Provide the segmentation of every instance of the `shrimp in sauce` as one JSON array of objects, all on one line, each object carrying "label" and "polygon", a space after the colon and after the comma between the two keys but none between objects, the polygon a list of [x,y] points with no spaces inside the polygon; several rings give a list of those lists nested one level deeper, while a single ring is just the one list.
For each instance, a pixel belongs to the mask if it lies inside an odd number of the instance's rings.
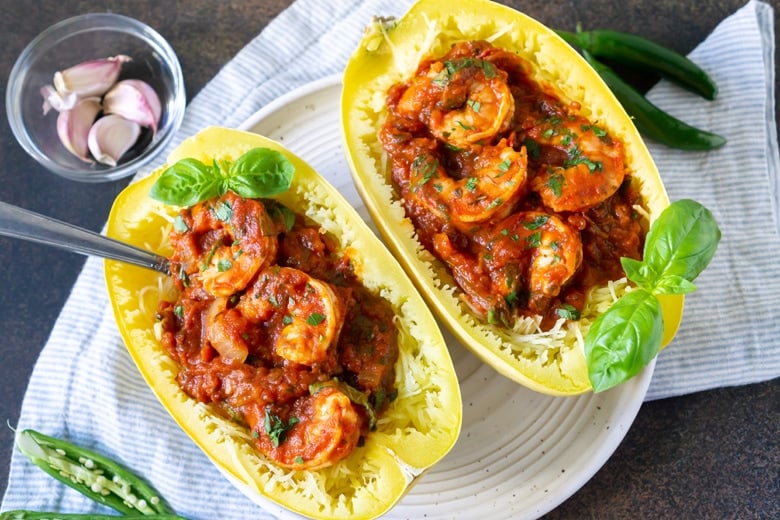
[{"label": "shrimp in sauce", "polygon": [[289,361],[310,366],[326,360],[330,346],[336,343],[344,315],[344,300],[337,297],[335,289],[328,284],[312,277],[298,269],[287,267],[272,267],[260,273],[256,281],[242,297],[236,307],[246,318],[255,323],[276,321],[272,338],[275,354]]},{"label": "shrimp in sauce", "polygon": [[278,226],[268,214],[262,204],[257,201],[245,200],[232,192],[227,192],[223,197],[196,205],[183,211],[177,219],[178,229],[171,233],[170,238],[174,251],[171,261],[178,269],[180,275],[194,282],[196,278],[206,291],[213,296],[227,297],[244,288],[260,269],[269,264],[276,254]]},{"label": "shrimp in sauce", "polygon": [[574,116],[552,117],[527,131],[526,136],[542,147],[552,147],[560,152],[561,160],[559,164],[552,162],[531,181],[531,189],[539,194],[545,206],[556,212],[582,210],[604,201],[616,192],[625,178],[625,170],[622,146],[618,141],[612,140],[604,130],[580,117]]},{"label": "shrimp in sauce", "polygon": [[449,268],[467,306],[481,318],[510,327],[518,316],[540,316],[543,329],[555,322],[562,306],[582,307],[585,291],[622,275],[620,256],[639,258],[645,234],[635,207],[641,199],[630,184],[621,142],[596,123],[584,117],[575,103],[566,104],[555,96],[548,86],[537,84],[531,77],[531,65],[517,55],[483,41],[457,42],[443,57],[424,59],[411,79],[392,86],[387,93],[387,118],[378,136],[391,162],[391,177],[422,245]]},{"label": "shrimp in sauce", "polygon": [[486,142],[508,128],[514,112],[514,100],[506,81],[506,73],[495,67],[492,63],[466,56],[456,57],[449,60],[429,62],[429,68],[421,67],[417,74],[398,102],[396,113],[400,116],[419,120],[426,125],[434,137],[454,148],[464,148]]},{"label": "shrimp in sauce", "polygon": [[[256,448],[277,465],[297,469],[317,469],[336,463],[351,453],[395,396],[395,364],[398,358],[398,333],[394,323],[394,312],[385,300],[368,292],[355,276],[349,257],[338,252],[334,241],[297,216],[292,227],[276,218],[278,208],[273,201],[248,200],[231,193],[183,211],[180,217],[187,227],[172,236],[175,281],[180,291],[176,302],[160,302],[161,343],[179,366],[177,381],[184,392],[201,402],[212,404],[229,417],[249,427]],[[215,255],[242,261],[212,275],[208,271]],[[230,213],[221,213],[221,205],[229,205]]]}]

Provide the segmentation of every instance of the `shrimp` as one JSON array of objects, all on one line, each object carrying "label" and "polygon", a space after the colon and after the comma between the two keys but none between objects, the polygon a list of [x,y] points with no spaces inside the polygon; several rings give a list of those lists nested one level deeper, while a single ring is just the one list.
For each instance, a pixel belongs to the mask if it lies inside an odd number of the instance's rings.
[{"label": "shrimp", "polygon": [[172,232],[170,239],[174,249],[171,259],[182,283],[186,285],[199,284],[211,295],[217,297],[227,297],[243,290],[261,269],[271,264],[275,259],[278,247],[278,228],[260,201],[242,198],[231,191],[213,201],[201,203],[183,211],[179,219],[182,230]]},{"label": "shrimp", "polygon": [[347,456],[358,445],[363,421],[347,395],[334,386],[324,386],[315,393],[296,400],[286,417],[276,413],[269,406],[265,408],[262,421],[257,420],[252,429],[256,432],[255,445],[267,456],[279,465],[290,468],[305,470],[317,469],[331,465]]},{"label": "shrimp", "polygon": [[505,217],[519,198],[525,194],[527,171],[527,155],[524,147],[518,152],[503,139],[497,145],[483,147],[481,153],[475,157],[472,168],[467,175],[459,179],[450,177],[437,154],[429,148],[422,147],[411,165],[409,174],[410,196],[416,199],[424,208],[445,220],[469,225]]},{"label": "shrimp", "polygon": [[478,313],[487,317],[506,317],[514,307],[524,306],[531,312],[542,314],[568,281],[575,275],[582,261],[583,251],[579,233],[570,227],[559,217],[539,211],[517,212],[475,235],[471,251],[464,251],[456,246],[451,238],[443,232],[434,238],[434,247],[437,254],[451,267],[455,280],[464,291],[467,303]]},{"label": "shrimp", "polygon": [[261,272],[254,283],[240,299],[236,307],[246,319],[254,323],[264,322],[271,330],[275,354],[289,361],[309,366],[325,361],[330,353],[330,346],[336,344],[346,312],[346,303],[329,284],[314,278],[296,268],[273,266]]},{"label": "shrimp", "polygon": [[395,107],[396,115],[410,119],[416,119],[425,124],[435,138],[453,148],[465,149],[475,145],[487,144],[500,133],[509,129],[514,111],[514,99],[507,83],[507,75],[490,62],[466,56],[447,60],[430,62],[427,69],[423,68],[412,80]]},{"label": "shrimp", "polygon": [[206,338],[214,348],[227,363],[244,363],[250,350],[245,337],[248,322],[236,308],[228,308],[228,298],[218,296],[208,306],[204,317]]},{"label": "shrimp", "polygon": [[546,150],[545,155],[550,158],[558,153],[562,160],[559,164],[549,165],[530,180],[531,190],[539,194],[544,205],[556,212],[585,210],[605,200],[615,193],[624,180],[625,172],[623,149],[621,142],[612,138],[602,129],[583,118],[575,116],[553,116],[528,130],[527,137],[535,142],[541,147],[552,147],[552,151]]}]

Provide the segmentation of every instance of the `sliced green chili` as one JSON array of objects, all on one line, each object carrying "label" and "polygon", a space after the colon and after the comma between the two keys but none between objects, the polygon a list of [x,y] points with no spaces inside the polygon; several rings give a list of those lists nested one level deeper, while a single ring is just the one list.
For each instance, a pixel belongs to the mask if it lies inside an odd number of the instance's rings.
[{"label": "sliced green chili", "polygon": [[588,52],[583,50],[584,57],[603,79],[631,117],[640,133],[669,147],[685,150],[704,151],[718,148],[726,144],[726,139],[720,135],[696,128],[674,117],[656,106],[630,85],[623,80],[614,70],[599,61]]},{"label": "sliced green chili", "polygon": [[121,465],[96,452],[80,447],[66,441],[45,435],[33,430],[28,429],[17,433],[16,442],[19,450],[46,473],[95,501],[126,515],[174,515],[175,513],[155,489]]},{"label": "sliced green chili", "polygon": [[595,57],[617,64],[653,72],[709,100],[715,99],[717,92],[717,85],[705,71],[690,59],[662,45],[637,35],[611,30],[600,30],[582,31],[578,28],[577,32],[555,31],[570,44],[588,52]]}]

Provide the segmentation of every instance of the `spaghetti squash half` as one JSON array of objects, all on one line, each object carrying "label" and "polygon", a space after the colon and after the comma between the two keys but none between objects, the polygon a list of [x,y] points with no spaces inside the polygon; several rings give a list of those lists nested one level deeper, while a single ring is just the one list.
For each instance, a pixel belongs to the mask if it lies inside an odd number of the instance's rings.
[{"label": "spaghetti squash half", "polygon": [[[277,466],[254,449],[249,430],[184,393],[175,379],[180,368],[161,345],[156,334],[155,312],[161,299],[172,299],[168,276],[109,260],[104,264],[107,286],[121,335],[141,374],[171,416],[230,481],[260,505],[274,504],[311,518],[374,518],[390,510],[424,471],[441,459],[453,447],[461,428],[462,404],[456,375],[441,332],[421,297],[393,257],[343,197],[303,161],[277,143],[256,134],[212,127],[184,141],[168,158],[168,166],[188,157],[210,165],[214,161],[233,161],[249,150],[260,147],[280,151],[294,166],[295,172],[290,189],[272,198],[318,225],[323,233],[327,233],[349,257],[363,286],[389,303],[395,312],[399,334],[399,355],[395,370],[397,395],[371,430],[348,457],[324,469],[296,470]],[[172,254],[168,238],[177,209],[149,198],[149,190],[166,166],[127,188],[117,198],[109,216],[107,235],[167,256]]]},{"label": "spaghetti squash half", "polygon": [[[559,296],[560,285],[550,284],[550,277],[540,277],[540,294],[514,292],[512,282],[535,276],[520,273],[508,282],[498,276],[515,267],[511,259],[490,272],[491,265],[499,263],[493,245],[521,240],[534,247],[547,246],[537,265],[547,268],[567,257],[554,251],[566,240],[577,245],[578,238],[568,231],[581,199],[592,205],[603,199],[581,191],[565,201],[564,169],[576,170],[580,180],[605,172],[608,163],[589,159],[581,140],[588,138],[598,146],[599,139],[619,150],[619,171],[608,188],[632,192],[631,218],[645,231],[670,203],[653,160],[628,115],[594,70],[567,44],[551,30],[522,13],[487,0],[419,0],[400,20],[376,18],[346,66],[341,104],[345,147],[356,186],[383,238],[440,319],[466,347],[501,374],[536,391],[554,395],[574,395],[592,390],[584,353],[584,339],[592,322],[631,287],[624,276],[615,276],[587,289],[576,303],[576,317],[564,316],[555,320],[529,312],[514,321],[495,319],[499,313],[524,298],[532,311]],[[675,295],[662,300],[664,324],[663,346],[672,340],[681,319],[683,298]],[[515,76],[533,86],[535,101],[529,102],[500,81]],[[524,177],[526,166],[541,156],[559,161],[555,166]],[[442,164],[466,165],[464,174],[452,177],[442,173]],[[543,225],[554,223],[559,235],[545,242]],[[505,216],[514,207],[523,208],[525,219]],[[570,268],[587,263],[574,253],[569,256]],[[529,202],[515,189],[520,184],[536,198]],[[490,148],[476,160],[467,156],[473,150]],[[503,219],[515,218],[514,227],[494,225]],[[552,218],[541,212],[553,207],[561,213]],[[498,294],[478,290],[484,286],[505,291]],[[542,122],[533,111],[550,110]]]}]

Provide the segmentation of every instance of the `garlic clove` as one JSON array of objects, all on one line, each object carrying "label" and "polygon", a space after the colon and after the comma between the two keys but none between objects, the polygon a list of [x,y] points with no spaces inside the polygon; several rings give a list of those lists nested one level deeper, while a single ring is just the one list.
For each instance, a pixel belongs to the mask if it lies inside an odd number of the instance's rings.
[{"label": "garlic clove", "polygon": [[116,166],[119,160],[137,141],[141,132],[141,127],[137,122],[131,121],[115,114],[110,114],[102,117],[96,121],[89,131],[88,138],[88,147],[93,156],[98,162],[111,166]]},{"label": "garlic clove", "polygon": [[143,81],[135,79],[127,79],[119,82],[107,92],[103,100],[105,114],[115,114],[120,115],[143,126],[151,128],[154,136],[157,129],[161,114],[161,105],[158,95],[152,87]]},{"label": "garlic clove", "polygon": [[69,94],[74,94],[80,98],[104,95],[118,79],[123,63],[132,60],[128,55],[118,55],[109,58],[86,61],[54,74],[53,82],[56,89],[63,97]]},{"label": "garlic clove", "polygon": [[46,85],[39,90],[44,99],[43,108],[43,115],[46,115],[52,108],[58,112],[65,110],[71,110],[79,99],[77,95],[71,93],[63,96],[51,85]]},{"label": "garlic clove", "polygon": [[91,163],[95,162],[89,157],[88,136],[90,131],[101,108],[100,99],[96,97],[91,97],[80,100],[70,109],[59,111],[56,125],[59,138],[65,148],[85,162]]}]

